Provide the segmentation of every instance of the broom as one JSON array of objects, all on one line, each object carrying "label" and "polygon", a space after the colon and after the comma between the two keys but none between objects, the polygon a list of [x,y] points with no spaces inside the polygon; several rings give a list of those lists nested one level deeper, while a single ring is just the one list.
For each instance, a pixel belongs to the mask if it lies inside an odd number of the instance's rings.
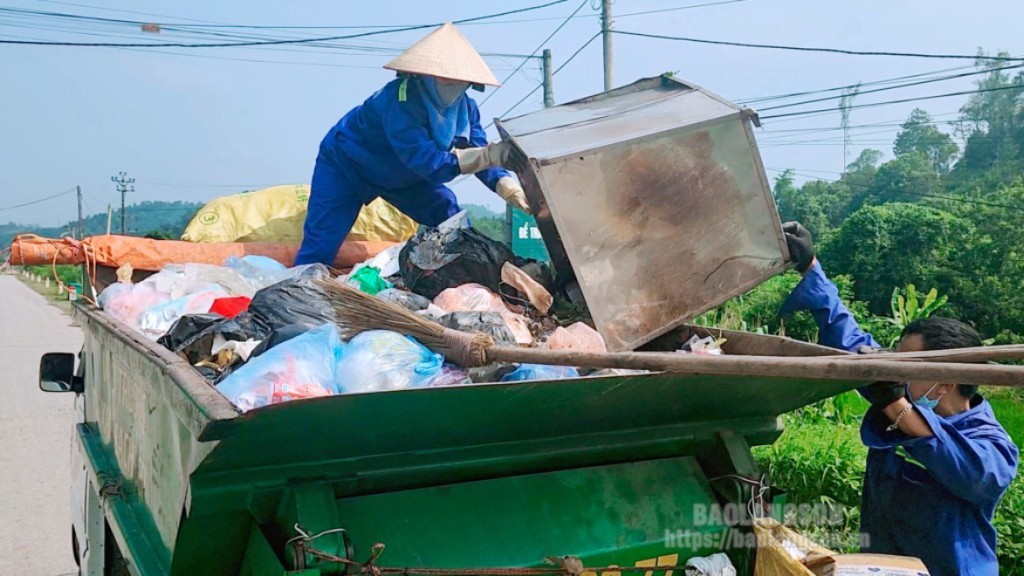
[{"label": "broom", "polygon": [[542,364],[594,368],[636,369],[686,374],[705,374],[864,381],[915,381],[968,382],[981,385],[1024,387],[1024,366],[1012,366],[875,359],[868,355],[851,362],[851,356],[788,357],[766,356],[711,356],[673,353],[638,352],[597,353],[500,346],[488,335],[452,330],[406,309],[330,279],[318,280],[332,305],[341,337],[346,340],[368,330],[388,330],[412,337],[430,349],[443,354],[452,362],[467,368],[481,366],[497,362]]}]

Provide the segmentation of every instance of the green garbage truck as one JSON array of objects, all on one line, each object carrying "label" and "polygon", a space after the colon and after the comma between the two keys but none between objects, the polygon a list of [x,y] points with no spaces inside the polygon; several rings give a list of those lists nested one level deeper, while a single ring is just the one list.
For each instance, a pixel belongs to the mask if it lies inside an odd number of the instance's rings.
[{"label": "green garbage truck", "polygon": [[[76,394],[77,418],[74,430],[71,542],[83,574],[153,576],[304,576],[406,574],[413,576],[528,576],[559,570],[564,576],[680,576],[686,561],[724,551],[740,575],[752,575],[755,552],[741,536],[751,528],[718,510],[765,512],[780,495],[766,489],[750,447],[772,443],[782,433],[781,414],[864,384],[794,378],[622,373],[547,381],[506,382],[340,395],[275,404],[241,413],[186,361],[96,308],[79,301],[74,310],[85,335],[81,355],[49,354],[41,361],[40,384],[44,390]],[[838,351],[774,336],[724,331],[689,325],[688,320],[786,269],[788,252],[751,130],[757,115],[674,77],[659,77],[496,124],[503,138],[514,145],[521,180],[562,291],[590,317],[610,350],[676,350],[692,336],[723,338],[729,355],[816,356]]]},{"label": "green garbage truck", "polygon": [[[754,552],[748,548],[728,549],[730,526],[699,520],[715,517],[707,511],[733,504],[745,508],[759,490],[750,486],[760,478],[749,447],[773,442],[781,432],[780,414],[855,387],[857,382],[648,374],[475,385],[344,395],[273,405],[241,414],[185,361],[99,310],[79,302],[74,311],[86,337],[78,362],[69,354],[47,354],[41,362],[42,389],[76,393],[78,421],[75,425],[72,544],[83,575],[332,575],[360,573],[372,557],[374,569],[401,568],[411,574],[480,569],[480,574],[503,574],[505,568],[544,567],[544,557],[574,556],[587,568],[646,567],[662,576],[691,558],[727,550],[740,574],[749,574]],[[724,337],[726,354],[819,355],[836,351],[779,337],[682,326],[651,343],[654,347],[695,334]]]}]

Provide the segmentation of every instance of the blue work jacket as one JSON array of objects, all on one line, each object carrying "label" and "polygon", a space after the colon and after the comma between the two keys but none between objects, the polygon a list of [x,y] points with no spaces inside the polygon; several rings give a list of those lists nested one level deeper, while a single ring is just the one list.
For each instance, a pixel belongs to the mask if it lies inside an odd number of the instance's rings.
[{"label": "blue work jacket", "polygon": [[[948,417],[941,416],[930,410],[917,409],[933,430],[931,437],[911,437],[900,431],[885,432],[890,422],[880,409],[872,407],[865,416],[861,428],[861,439],[869,449],[862,495],[861,532],[868,538],[863,551],[918,557],[924,562],[932,576],[976,575],[997,576],[996,535],[992,522],[995,507],[1017,473],[1018,449],[994,416],[990,404],[980,395],[975,395],[968,411]],[[861,346],[879,347],[872,336],[862,330],[840,299],[836,287],[825,275],[819,264],[815,264],[784,303],[783,312],[808,309],[817,321],[821,344],[854,352]]]},{"label": "blue work jacket", "polygon": [[[401,190],[426,186],[432,188],[449,182],[460,174],[457,157],[451,152],[452,148],[479,147],[488,145],[486,134],[481,126],[479,109],[474,100],[467,95],[470,125],[468,136],[457,136],[449,146],[441,148],[432,138],[428,130],[429,122],[423,99],[417,93],[425,88],[414,78],[401,77],[390,82],[360,105],[348,112],[328,133],[321,144],[321,153],[333,158],[339,166],[355,169],[363,181],[385,190]],[[475,174],[490,190],[495,190],[499,179],[510,174],[501,168],[491,168]]]}]

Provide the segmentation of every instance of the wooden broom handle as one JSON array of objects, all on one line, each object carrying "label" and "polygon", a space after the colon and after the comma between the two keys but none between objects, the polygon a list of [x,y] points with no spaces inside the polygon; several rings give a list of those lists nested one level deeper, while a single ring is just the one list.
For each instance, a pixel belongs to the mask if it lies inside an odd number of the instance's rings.
[{"label": "wooden broom handle", "polygon": [[1024,344],[994,346],[959,348],[955,349],[912,352],[880,352],[869,354],[849,354],[837,357],[858,361],[866,359],[905,361],[916,361],[925,360],[933,362],[984,362],[991,361],[1024,360]]},{"label": "wooden broom handle", "polygon": [[850,361],[846,356],[793,357],[729,355],[715,356],[693,354],[642,352],[597,353],[500,346],[487,348],[486,357],[489,362],[528,363],[593,368],[637,369],[685,374],[703,374],[797,378],[806,379],[903,382],[908,381],[966,383],[991,386],[1024,387],[1024,366],[927,362],[912,362],[878,359],[869,354],[856,361]]}]

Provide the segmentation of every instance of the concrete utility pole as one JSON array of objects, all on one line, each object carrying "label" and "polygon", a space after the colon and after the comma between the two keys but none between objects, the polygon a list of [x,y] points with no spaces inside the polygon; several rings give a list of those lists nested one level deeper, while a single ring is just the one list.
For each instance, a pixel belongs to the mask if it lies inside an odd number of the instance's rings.
[{"label": "concrete utility pole", "polygon": [[602,0],[602,15],[601,19],[602,27],[603,54],[604,70],[604,91],[613,89],[613,52],[612,29],[612,12],[611,7],[614,0]]},{"label": "concrete utility pole", "polygon": [[544,107],[546,108],[554,106],[553,80],[552,59],[551,49],[544,49],[542,55],[543,79],[543,85]]},{"label": "concrete utility pole", "polygon": [[127,192],[134,192],[134,178],[127,178],[126,172],[122,171],[116,176],[111,176],[111,181],[115,183],[118,191],[121,195],[121,236],[126,234],[125,218],[126,214],[125,209],[125,200]]},{"label": "concrete utility pole", "polygon": [[78,239],[80,240],[84,238],[84,228],[83,219],[82,202],[83,204],[82,194],[80,186],[76,186],[77,193],[78,215]]}]

